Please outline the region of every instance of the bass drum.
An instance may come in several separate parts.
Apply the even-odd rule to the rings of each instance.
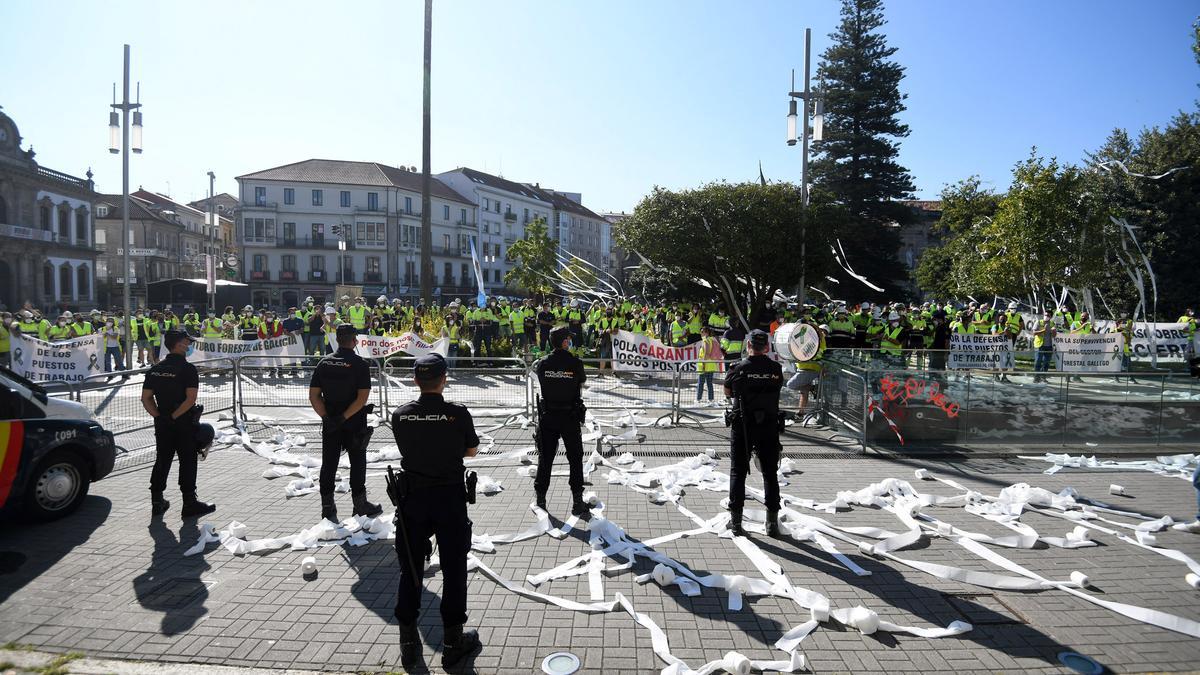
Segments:
[[[809,361],[816,357],[820,347],[820,334],[818,328],[808,323],[793,323],[779,326],[774,333],[773,342],[775,351],[785,360],[802,362]]]

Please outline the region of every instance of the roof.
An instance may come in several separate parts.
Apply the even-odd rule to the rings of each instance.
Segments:
[[[912,208],[923,211],[939,212],[942,211],[942,200],[903,200],[900,202]]]
[[[309,159],[294,163],[239,176],[237,180],[248,179],[386,187],[395,187],[421,193],[422,174],[375,162],[320,159]],[[431,175],[431,194],[437,198],[474,205],[473,203]]]
[[[151,203],[131,194],[129,198],[130,210],[129,219],[146,220],[153,220],[172,225],[182,227],[182,224],[166,218],[151,207]],[[106,204],[110,207],[107,215],[96,218],[105,220],[122,218],[121,206],[122,202],[122,195],[116,194],[102,194],[95,202]]]
[[[546,193],[532,186],[511,181],[503,178],[465,167],[456,169],[469,179],[479,184],[499,190],[510,192],[527,198],[545,202],[551,202]]]
[[[202,215],[202,211],[181,202],[177,202],[165,195],[143,189],[139,185],[139,189],[131,194],[131,197],[136,197],[161,208],[165,208],[176,211],[187,210],[192,212],[197,215]]]
[[[550,201],[556,209],[572,213],[596,220],[601,221],[606,219],[579,203],[556,191],[548,189],[534,187],[540,193],[546,195],[546,201]]]

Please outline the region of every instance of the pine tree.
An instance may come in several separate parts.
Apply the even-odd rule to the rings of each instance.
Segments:
[[[899,143],[910,131],[897,117],[905,108],[899,86],[905,69],[890,58],[897,52],[878,31],[885,23],[881,0],[843,0],[840,26],[830,37],[834,43],[824,52],[817,72],[819,93],[824,99],[824,139],[814,144],[814,158],[811,168],[813,184],[831,193],[851,214],[852,221],[840,237],[851,267],[885,289],[887,295],[903,294],[896,288],[908,275],[897,259],[900,237],[893,224],[911,222],[912,210],[895,200],[910,198],[915,188],[909,172],[897,162]],[[870,289],[860,287],[866,296]]]

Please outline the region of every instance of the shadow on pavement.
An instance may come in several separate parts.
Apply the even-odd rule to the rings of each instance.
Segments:
[[[138,604],[147,609],[163,613],[160,629],[162,635],[174,635],[188,631],[208,612],[204,605],[208,597],[208,586],[201,577],[210,567],[203,555],[185,557],[181,555],[181,544],[197,540],[200,534],[195,519],[184,520],[177,537],[160,516],[154,516],[147,528],[154,543],[150,566],[132,581]]]
[[[76,512],[67,517],[53,522],[30,525],[21,524],[17,522],[5,524],[0,529],[0,604],[4,603],[15,593],[50,569],[77,546],[85,542],[107,519],[112,509],[112,502],[106,498],[90,494],[80,505]]]

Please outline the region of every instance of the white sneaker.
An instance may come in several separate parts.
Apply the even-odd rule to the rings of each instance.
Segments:
[[[1192,533],[1200,533],[1200,519],[1195,521],[1183,523],[1178,523],[1172,526],[1172,529]]]

